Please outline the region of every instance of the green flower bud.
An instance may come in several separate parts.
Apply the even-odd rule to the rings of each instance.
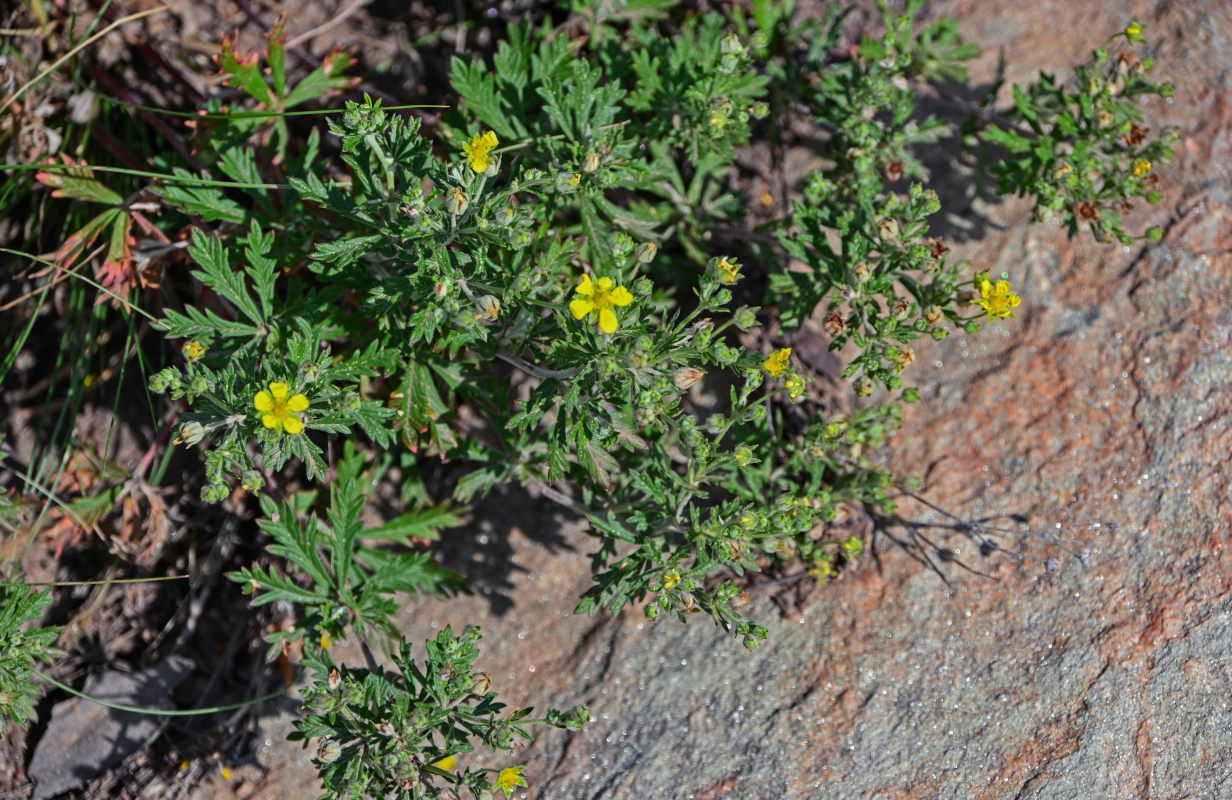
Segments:
[[[1153,241],[1157,242],[1161,240],[1163,235],[1163,231],[1161,227],[1157,226],[1154,226],[1147,230],[1147,236]]]
[[[475,303],[477,311],[476,315],[477,319],[485,323],[491,323],[496,321],[500,315],[501,305],[498,299],[491,295],[483,295],[477,299]]]
[[[454,187],[447,192],[445,204],[447,212],[456,217],[462,215],[469,208],[469,198],[461,187]]]
[[[340,744],[333,740],[325,740],[318,748],[316,754],[316,759],[324,763],[332,763],[340,757],[342,749]]]
[[[746,306],[742,306],[737,310],[733,316],[733,324],[740,330],[746,332],[751,330],[758,325],[756,317],[756,309]]]
[[[180,429],[180,433],[175,443],[182,443],[189,447],[194,446],[201,442],[207,432],[205,427],[200,422],[192,421],[182,425]]]
[[[155,393],[164,393],[169,388],[178,383],[178,374],[171,368],[167,368],[153,375],[150,380],[149,385],[150,390]]]
[[[871,395],[874,387],[872,381],[865,377],[861,377],[854,382],[854,388],[855,392],[858,397],[867,397]]]
[[[265,483],[263,476],[258,472],[254,470],[247,470],[242,473],[241,478],[241,488],[250,493],[254,494],[258,492],[264,487]]]
[[[756,119],[763,119],[769,115],[770,111],[769,105],[763,101],[759,101],[749,107],[749,114]]]

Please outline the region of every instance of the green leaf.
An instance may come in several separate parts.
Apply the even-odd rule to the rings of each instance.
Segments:
[[[166,202],[187,214],[200,216],[207,222],[223,221],[238,224],[245,222],[247,218],[247,213],[243,206],[226,196],[223,190],[217,187],[195,185],[168,181],[155,190]],[[188,171],[178,167],[173,170],[178,177],[193,177]]]
[[[407,543],[412,539],[438,540],[440,529],[455,527],[462,523],[462,517],[446,504],[440,505],[408,512],[378,527],[365,529],[363,533],[364,538],[372,538]]]
[[[225,247],[221,239],[194,227],[191,234],[190,255],[202,269],[194,272],[194,276],[212,288],[229,301],[245,316],[258,326],[263,325],[264,319],[244,284],[244,272],[234,269],[231,264]]]

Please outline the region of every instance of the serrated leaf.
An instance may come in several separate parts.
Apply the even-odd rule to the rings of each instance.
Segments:
[[[592,477],[606,489],[610,490],[612,485],[611,474],[620,472],[620,468],[618,463],[596,439],[587,439],[580,444],[577,453],[579,461]]]
[[[446,504],[440,504],[435,506],[408,512],[378,527],[365,529],[362,534],[364,538],[372,538],[405,543],[413,539],[438,540],[440,529],[455,527],[462,523],[462,517]]]

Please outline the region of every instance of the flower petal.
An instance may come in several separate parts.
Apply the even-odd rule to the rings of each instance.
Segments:
[[[584,275],[580,284],[576,287],[575,292],[578,294],[589,297],[594,295],[595,291],[594,286],[589,275]]]
[[[262,423],[266,428],[274,429],[278,427],[280,422],[279,416],[272,414],[265,414],[261,417]]]
[[[601,309],[599,315],[599,324],[604,333],[611,334],[617,330],[618,326],[618,319],[614,313],[609,308],[605,309]]]
[[[292,412],[297,412],[306,410],[309,406],[308,398],[304,394],[300,393],[292,396],[287,402],[286,408]]]
[[[618,306],[628,306],[633,300],[633,296],[626,287],[618,286],[609,293],[609,297],[612,303]]]
[[[593,301],[587,299],[577,298],[572,301],[569,307],[571,312],[575,319],[581,319],[591,312],[595,309],[595,305]]]
[[[304,429],[304,424],[298,417],[288,414],[283,421],[284,430],[289,434],[300,434]]]
[[[602,292],[607,292],[611,290],[613,285],[613,280],[609,277],[600,277],[598,281],[598,289]]]
[[[289,386],[283,382],[274,382],[269,385],[269,391],[276,403],[280,403],[284,402],[289,392]]]
[[[254,398],[254,406],[259,411],[268,412],[273,410],[273,399],[267,391],[262,390],[258,392]]]

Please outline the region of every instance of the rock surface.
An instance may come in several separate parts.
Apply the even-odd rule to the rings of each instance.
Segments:
[[[1136,14],[1146,25],[1160,75],[1176,84],[1175,102],[1151,107],[1152,119],[1181,126],[1177,161],[1161,170],[1164,203],[1135,211],[1138,230],[1157,223],[1167,230],[1162,243],[1126,248],[1068,241],[1057,227],[1027,227],[1027,207],[1013,202],[976,209],[1004,226],[956,248],[956,255],[1010,276],[1024,300],[1016,321],[920,350],[914,376],[924,399],[909,412],[895,449],[899,471],[924,477],[928,500],[967,518],[1019,514],[1032,534],[1004,540],[1027,559],[981,558],[962,537],[920,528],[993,579],[946,567],[948,584],[884,536],[875,543],[878,556],[849,571],[790,621],[764,600],[753,612],[770,627],[769,645],[751,655],[705,622],[648,624],[635,612],[613,620],[564,614],[587,583],[586,546],[576,521],[557,529],[543,508],[494,499],[498,528],[464,533],[458,550],[510,569],[472,598],[417,607],[406,619],[412,642],[431,636],[441,624],[483,623],[487,637],[480,662],[505,700],[537,706],[587,704],[596,719],[580,734],[545,733],[515,759],[527,765],[525,798],[924,798],[999,799],[1232,798],[1232,611],[1228,453],[1232,450],[1232,276],[1229,153],[1232,14],[1223,3],[1034,0],[1020,3],[954,0],[930,5],[930,12],[957,15],[965,35],[986,49],[973,78],[991,81],[998,49],[1004,47],[1012,81],[1028,81],[1039,68],[1061,74]],[[1089,569],[1048,542],[1044,532],[1090,548]],[[290,768],[266,784],[272,797],[307,779]],[[926,507],[905,505],[901,514],[924,525],[949,521]],[[1057,571],[1046,572],[1043,560],[1060,555]]]

